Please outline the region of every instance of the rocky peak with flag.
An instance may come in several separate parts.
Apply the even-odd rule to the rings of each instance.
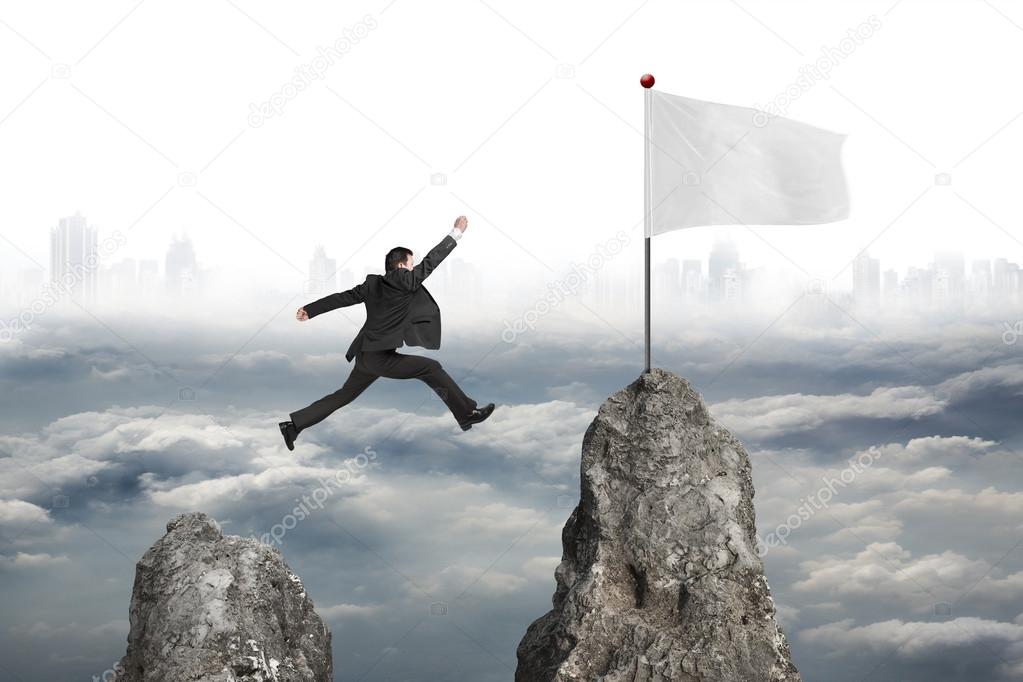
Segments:
[[[555,572],[556,585],[552,609],[530,625],[518,648],[517,682],[566,682],[570,680],[726,682],[800,681],[776,613],[757,547],[750,460],[741,443],[711,417],[701,397],[684,378],[656,367],[605,401],[582,439],[581,498],[562,531],[563,557]]]

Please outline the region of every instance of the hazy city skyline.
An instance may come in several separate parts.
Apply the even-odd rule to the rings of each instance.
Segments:
[[[111,237],[78,212],[58,219],[52,229],[48,273],[38,268],[23,269],[15,276],[1,279],[5,304],[28,303],[46,282],[52,284],[78,267],[81,271],[68,292],[84,302],[165,294],[172,296],[213,294],[214,272],[199,263],[196,247],[187,230],[173,231],[160,267],[160,258],[104,257],[98,252],[99,239]],[[936,251],[930,261],[907,266],[901,273],[864,250],[851,263],[851,287],[831,285],[828,290],[849,295],[856,305],[983,303],[1018,300],[1023,288],[1020,265],[1003,257],[970,259],[968,267],[963,252]],[[682,303],[739,302],[774,292],[791,290],[796,268],[749,267],[734,240],[717,239],[703,259],[663,257],[654,260],[652,278],[655,306],[671,307],[673,300]],[[623,267],[620,256],[617,262],[593,272],[589,282],[584,282],[571,294],[609,309],[630,308],[641,293],[638,268]],[[372,273],[382,273],[383,267],[340,267],[322,242],[313,245],[301,289],[302,295],[315,296],[349,288]],[[459,291],[463,299],[475,302],[481,298],[486,279],[480,266],[455,256],[433,278],[430,285],[441,291]],[[83,266],[90,254],[96,256],[97,268]]]

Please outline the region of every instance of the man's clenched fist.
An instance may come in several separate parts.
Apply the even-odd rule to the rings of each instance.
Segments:
[[[296,319],[299,321],[306,321],[309,319],[307,314],[304,308],[299,308],[296,313]]]
[[[456,218],[454,225],[455,228],[459,229],[463,234],[467,226],[467,219],[464,215]]]

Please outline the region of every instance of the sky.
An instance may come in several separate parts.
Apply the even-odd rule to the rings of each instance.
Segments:
[[[831,280],[864,247],[892,266],[924,265],[938,249],[964,250],[968,257],[1020,257],[1021,245],[1010,228],[1021,219],[1014,195],[1023,95],[1002,82],[998,65],[1018,62],[1020,22],[1007,2],[786,2],[488,3],[355,3],[147,2],[4,4],[0,58],[18,68],[6,70],[0,100],[0,140],[5,152],[0,179],[8,190],[0,210],[3,271],[46,263],[50,226],[79,210],[106,235],[118,229],[129,238],[116,257],[162,257],[173,233],[188,230],[203,261],[240,279],[290,287],[317,244],[357,269],[378,264],[380,254],[398,242],[427,250],[460,213],[470,216],[475,245],[490,267],[509,271],[543,262],[555,268],[598,239],[642,221],[642,94],[638,75],[652,71],[665,92],[745,106],[782,109],[787,116],[848,135],[844,152],[852,206],[850,220],[819,227],[695,228],[661,236],[654,255],[705,256],[714,237],[733,234],[750,263],[804,268]],[[318,51],[357,31],[366,35],[327,63]],[[284,85],[315,68],[319,77],[295,93]],[[827,79],[808,71],[825,53],[833,56]],[[787,105],[778,98],[808,73],[811,79]],[[850,46],[841,42],[864,25],[870,36]],[[643,258],[638,241],[628,252],[632,263]],[[253,115],[272,100],[271,115]],[[935,184],[939,174],[948,174],[952,184]]]
[[[656,256],[702,257],[721,236],[735,240],[746,263],[787,269],[796,282],[849,286],[849,262],[865,248],[886,267],[924,266],[939,249],[1023,261],[1016,192],[1023,95],[1001,76],[1020,56],[1023,13],[1005,1],[519,3],[481,2],[143,2],[0,4],[0,111],[0,281],[48,261],[50,227],[79,210],[106,235],[118,229],[127,238],[112,257],[161,258],[173,234],[187,230],[203,263],[222,272],[220,283],[197,298],[47,306],[24,331],[0,343],[0,680],[96,679],[124,654],[134,564],[176,513],[198,509],[213,515],[229,533],[259,537],[279,526],[322,477],[348,470],[351,479],[280,539],[279,547],[333,631],[335,679],[511,680],[520,636],[550,606],[563,526],[577,500],[580,440],[602,401],[634,380],[643,367],[640,309],[607,311],[573,295],[509,338],[504,323],[537,311],[544,289],[622,231],[630,240],[607,268],[633,279],[642,260],[642,92],[637,78],[650,71],[665,92],[746,106],[767,106],[823,54],[867,21],[874,32],[784,109],[786,116],[848,134],[844,155],[852,205],[850,220],[825,226],[693,228],[655,237]],[[670,307],[656,317],[652,363],[690,379],[721,424],[739,436],[753,460],[758,534],[785,538],[763,558],[796,665],[808,680],[1023,679],[1021,408],[1023,311],[1018,300],[952,309],[863,309],[798,287],[752,305]],[[486,304],[460,297],[458,280],[428,280],[444,314],[443,346],[432,352],[470,396],[500,405],[486,426],[463,434],[428,389],[417,382],[379,381],[354,403],[302,435],[293,453],[286,450],[275,425],[289,413],[338,388],[350,370],[343,355],[364,314],[352,307],[300,324],[294,318],[314,245],[358,273],[398,242],[424,253],[462,213],[470,223],[453,256],[482,270]],[[349,34],[359,40],[300,91],[284,96],[288,79],[323,66],[318,51]],[[868,461],[824,508],[801,514],[809,498],[852,464]],[[5,298],[4,321],[20,311]]]

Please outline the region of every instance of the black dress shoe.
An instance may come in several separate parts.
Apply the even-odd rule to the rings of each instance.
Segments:
[[[495,408],[495,403],[489,403],[483,407],[474,409],[470,414],[466,420],[459,422],[460,427],[464,431],[469,430],[473,424],[479,423],[485,420],[491,415]]]
[[[289,450],[294,450],[294,442],[299,432],[292,421],[279,422],[279,427]]]

